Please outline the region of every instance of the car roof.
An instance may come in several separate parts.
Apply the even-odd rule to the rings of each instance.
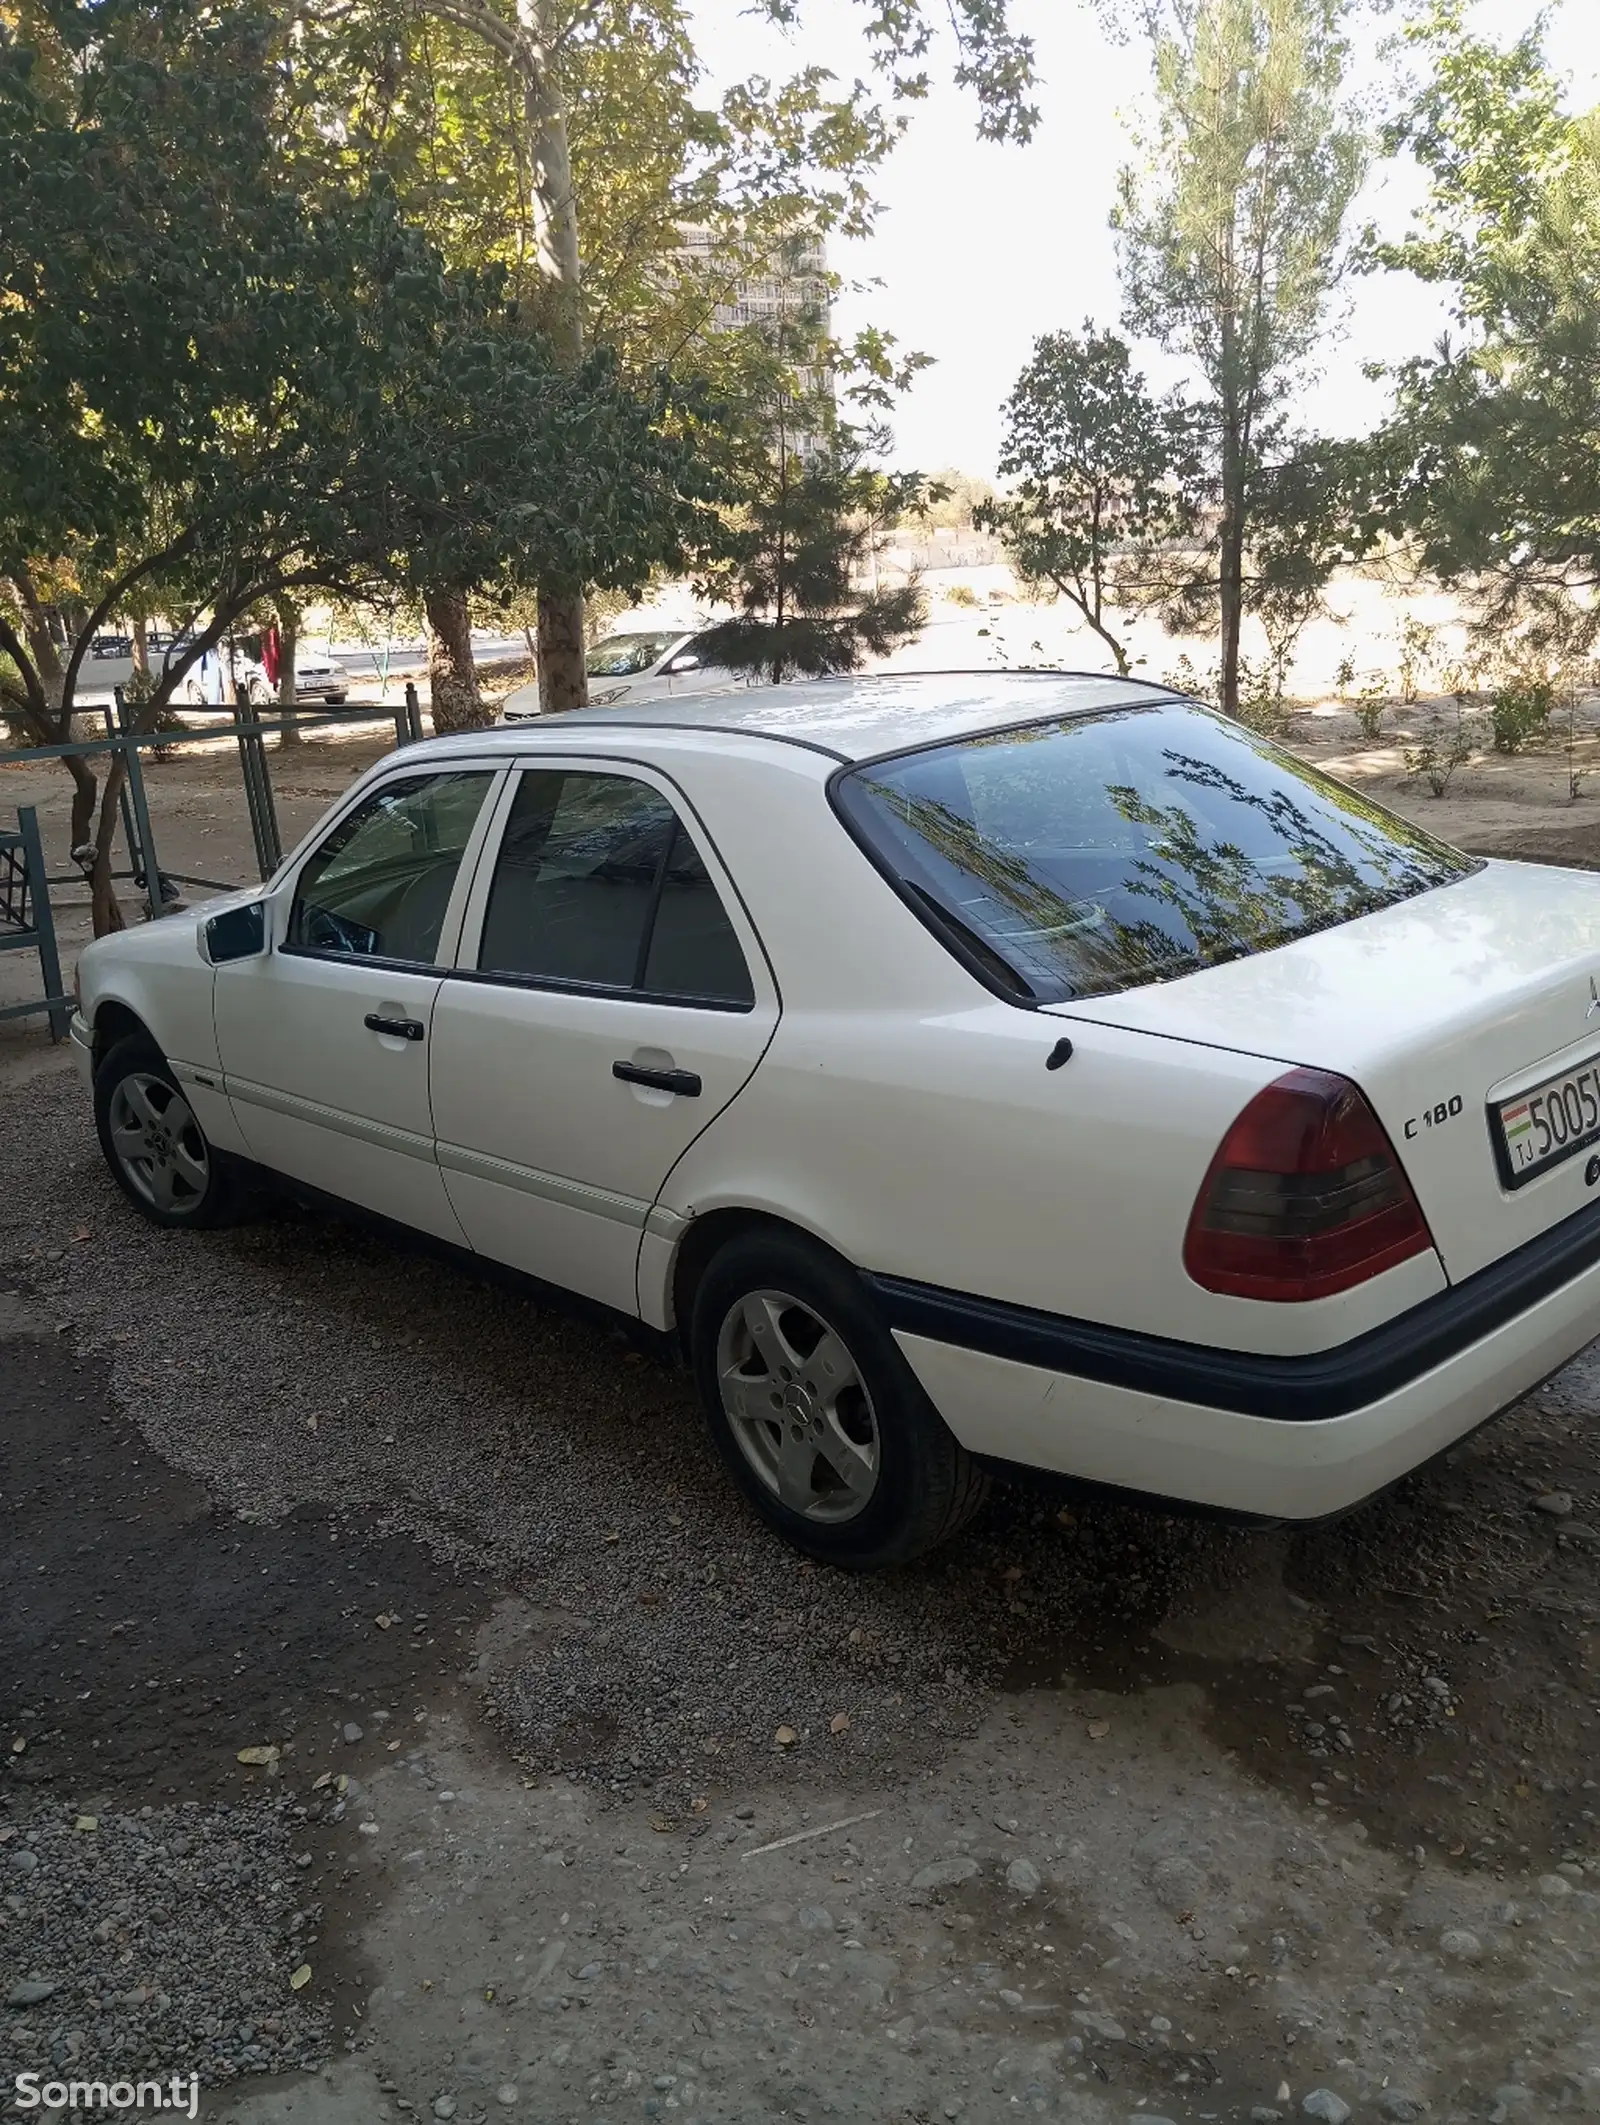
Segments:
[[[479,744],[489,735],[520,751],[544,738],[566,744],[575,730],[673,729],[758,737],[823,752],[842,762],[852,762],[1034,721],[1171,698],[1171,689],[1148,682],[1100,674],[982,671],[854,676],[694,695],[684,694],[641,704],[580,710],[471,737]]]

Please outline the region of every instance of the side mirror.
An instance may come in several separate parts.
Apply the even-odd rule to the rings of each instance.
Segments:
[[[673,675],[701,668],[701,659],[697,653],[690,651],[673,658],[666,667],[667,675]]]
[[[228,910],[207,920],[201,928],[201,954],[214,966],[262,954],[266,948],[265,902],[259,901]]]

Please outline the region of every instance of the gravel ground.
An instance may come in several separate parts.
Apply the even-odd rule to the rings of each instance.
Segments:
[[[719,1474],[683,1377],[624,1336],[328,1219],[283,1211],[229,1236],[152,1235],[103,1176],[76,1082],[51,1072],[13,1089],[0,1156],[0,1264],[25,1294],[53,1418],[1,1582],[48,1705],[9,1775],[4,1825],[95,1849],[135,1784],[234,1802],[216,1821],[249,1823],[269,1797],[316,1829],[299,1896],[326,1909],[309,1990],[332,2014],[322,2045],[373,2047],[362,2119],[455,2103],[467,2125],[522,2104],[539,2125],[583,2116],[1000,2120],[1023,2110],[1096,2124],[1285,2115],[1325,2087],[1365,2125],[1420,2090],[1451,2123],[1600,2111],[1600,1839],[1596,1833],[1600,1365],[1591,1354],[1448,1460],[1335,1527],[1252,1535],[1123,1506],[1000,1492],[965,1539],[919,1569],[864,1581],[810,1567],[764,1533]],[[95,1478],[128,1497],[127,1525],[172,1546],[173,1585],[213,1626],[192,1650],[154,1596],[121,1607],[114,1533],[72,1527]],[[233,1906],[261,1897],[220,2017],[262,2033],[261,1957],[285,2002],[281,1843]],[[155,1763],[150,1720],[125,1742],[116,1696],[160,1670],[171,1715],[172,1760]],[[0,1935],[0,1980],[60,1981],[23,1931]],[[283,1745],[283,1784],[232,1767],[243,1739]],[[78,1889],[60,1879],[41,1937],[79,1938]],[[128,1617],[143,1617],[163,1657],[120,1666]],[[65,1502],[43,1567],[29,1562],[53,1491]],[[323,2113],[266,2109],[258,2125],[325,2125]],[[322,1775],[351,1766],[347,1820]],[[360,1966],[329,1996],[340,1953]]]
[[[0,1965],[20,1972],[6,1984],[0,2021],[0,2089],[24,2070],[130,2077],[197,2073],[208,2087],[240,2076],[315,2065],[327,2049],[327,2007],[300,1998],[288,1981],[315,1943],[318,1911],[301,1905],[286,1805],[267,1802],[248,1806],[185,1806],[92,1816],[41,1807],[0,1828],[0,1872],[7,1932],[0,1939]]]
[[[553,1641],[498,1678],[490,1707],[529,1768],[568,1768],[617,1792],[643,1787],[680,1806],[712,1778],[740,1777],[774,1757],[784,1727],[807,1777],[825,1751],[831,1776],[929,1762],[952,1737],[973,1732],[992,1686],[1051,1639],[1127,1631],[1164,1613],[1179,1583],[1247,1563],[1252,1541],[1203,1524],[1108,1507],[1084,1517],[1020,1495],[1000,1497],[972,1538],[915,1570],[864,1582],[802,1562],[743,1510],[717,1464],[686,1377],[608,1328],[561,1315],[370,1233],[289,1209],[227,1236],[148,1235],[102,1173],[76,1083],[47,1081],[30,1090],[29,1142],[44,1153],[4,1177],[14,1216],[41,1237],[12,1263],[70,1323],[81,1348],[108,1361],[118,1397],[159,1452],[245,1516],[271,1519],[303,1500],[374,1512],[376,1528],[416,1532],[443,1557],[485,1568],[550,1614]],[[76,1164],[65,1215],[53,1182],[69,1160]]]
[[[1001,1688],[1084,1678],[1113,1689],[1188,1678],[1211,1684],[1216,1731],[1267,1775],[1327,1804],[1352,1805],[1389,1841],[1561,1853],[1589,1833],[1583,1792],[1595,1735],[1592,1523],[1531,1509],[1535,1497],[1597,1491],[1591,1359],[1446,1462],[1345,1521],[1285,1538],[1098,1501],[1072,1506],[1001,1488],[968,1537],[912,1570],[861,1580],[800,1561],[742,1508],[716,1463],[685,1377],[626,1337],[324,1216],[282,1210],[226,1236],[150,1234],[104,1175],[76,1081],[49,1076],[19,1090],[0,1172],[14,1267],[108,1373],[117,1399],[159,1454],[248,1521],[272,1521],[297,1505],[333,1506],[373,1534],[412,1532],[441,1560],[481,1570],[538,1609],[535,1642],[504,1647],[490,1679],[489,1710],[527,1770],[565,1770],[614,1795],[640,1794],[675,1816],[709,1788],[760,1775],[865,1783],[936,1762],[954,1739],[973,1734]],[[1298,1600],[1331,1610],[1298,1688],[1264,1663],[1214,1663],[1184,1618],[1258,1575],[1264,1558],[1279,1559]],[[1473,1781],[1510,1798],[1484,1808]]]

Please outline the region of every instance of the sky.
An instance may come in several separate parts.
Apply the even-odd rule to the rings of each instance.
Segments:
[[[992,479],[1001,435],[1001,406],[1039,333],[1083,324],[1116,325],[1121,305],[1109,218],[1119,166],[1129,153],[1126,121],[1148,83],[1145,54],[1138,46],[1109,43],[1088,0],[1012,0],[1013,19],[1035,40],[1041,81],[1039,129],[1026,147],[978,140],[972,99],[948,83],[948,51],[932,63],[935,86],[876,184],[883,211],[871,240],[830,249],[830,262],[852,285],[835,312],[841,337],[870,321],[936,359],[896,409],[894,461],[926,470],[951,466]],[[1327,433],[1362,433],[1382,411],[1383,387],[1362,377],[1362,363],[1426,350],[1445,322],[1437,292],[1394,275],[1351,281],[1337,298],[1320,375],[1311,380],[1300,405],[1308,425]],[[694,0],[697,43],[715,89],[755,71],[774,77],[816,63],[849,80],[867,71],[858,0],[801,0],[801,26],[786,36],[753,19],[744,0]],[[1565,0],[1555,8],[1546,46],[1581,107],[1600,101],[1600,0]],[[1404,163],[1375,170],[1352,218],[1399,230],[1418,191],[1416,169]],[[1515,35],[1536,13],[1536,0],[1477,0],[1476,26],[1502,39]],[[1157,357],[1151,375],[1166,384],[1171,369]]]

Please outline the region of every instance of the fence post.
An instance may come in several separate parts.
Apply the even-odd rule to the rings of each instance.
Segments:
[[[412,742],[421,742],[423,734],[418,689],[413,681],[407,681],[404,694],[406,715]]]
[[[236,741],[240,757],[241,775],[259,876],[267,876],[262,825],[251,751],[247,734],[241,729],[237,729]],[[236,699],[232,706],[232,715],[237,728],[246,718],[247,708]]]
[[[20,806],[17,816],[23,846],[24,874],[31,891],[32,923],[37,939],[37,951],[47,999],[63,999],[64,995],[42,846],[34,806]],[[64,1000],[50,1002],[48,1017],[53,1041],[68,1034],[72,1009]]]
[[[270,763],[262,738],[258,734],[252,740],[255,751],[268,858],[268,864],[263,873],[264,878],[276,871],[282,860],[283,851],[272,786]]]
[[[281,861],[282,854],[268,771],[259,734],[250,732],[245,726],[254,720],[250,702],[236,700],[233,707],[245,794],[256,854],[259,875],[263,881],[271,876]]]
[[[136,737],[124,732],[124,751],[126,759],[126,780],[137,825],[143,869],[144,887],[148,915],[152,920],[164,915],[166,908],[143,779],[140,752]]]
[[[145,869],[138,843],[128,781],[125,777],[119,793],[119,808],[131,875]],[[128,718],[127,706],[123,688],[119,685],[113,688],[114,708],[107,708],[103,712],[108,737],[116,737],[126,730]]]
[[[396,749],[404,749],[411,741],[409,718],[404,702],[398,702],[395,707],[393,713]]]

